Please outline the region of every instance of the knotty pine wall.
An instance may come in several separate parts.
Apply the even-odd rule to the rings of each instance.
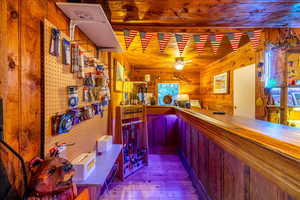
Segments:
[[[264,62],[264,51],[265,49],[264,44],[271,43],[277,43],[283,30],[284,29],[264,29],[259,47],[255,51],[249,43],[239,48],[237,52],[233,52],[207,66],[207,68],[200,70],[200,95],[202,104],[204,108],[215,110],[224,111],[230,114],[233,114],[233,70],[252,64],[257,64],[260,62]],[[268,95],[264,88],[264,84],[256,75],[256,100],[260,97],[263,101],[263,105],[256,105],[256,119],[267,120],[268,114],[266,109],[266,105],[268,100]],[[220,74],[224,72],[229,72],[229,94],[213,94],[213,79],[214,75]],[[276,69],[278,76],[279,82],[282,82],[283,75],[283,67],[284,63],[282,57],[278,54],[277,56],[278,58],[276,62]],[[292,29],[298,34],[300,33],[300,29]],[[246,90],[245,93],[246,96]]]
[[[43,43],[42,39],[43,21],[46,18],[60,29],[68,34],[69,22],[68,18],[57,8],[55,4],[58,0],[0,0],[0,51],[1,55],[0,60],[0,96],[4,101],[4,135],[5,141],[13,147],[27,162],[36,156],[41,155],[43,134],[42,123],[42,114],[43,110],[42,103],[42,84],[43,80],[42,73],[43,60],[42,55]],[[0,167],[4,166],[7,176],[11,185],[21,191],[22,189],[22,174],[17,160],[0,146]],[[80,45],[92,51],[96,54],[95,46],[81,31],[76,30],[75,35],[75,39],[80,40]],[[111,58],[115,54],[105,53],[101,53],[101,57],[108,66],[111,67]],[[114,99],[116,95],[112,92],[112,98]],[[119,60],[123,55],[118,55]],[[112,131],[110,127],[108,131]]]
[[[242,47],[235,53],[231,53],[221,59],[214,62],[200,72],[200,92],[202,104],[204,108],[212,109],[213,110],[224,111],[233,115],[233,70],[252,64],[256,64],[257,62],[255,53],[250,43],[248,43]],[[224,72],[229,72],[229,94],[213,94],[213,77]]]
[[[179,83],[180,88],[180,93],[184,94],[188,94],[191,98],[189,99],[200,100],[200,85],[199,78],[200,70],[186,70],[180,71],[180,72],[174,69],[149,69],[133,68],[130,76],[131,80],[136,81],[144,81],[145,79],[145,75],[149,73],[151,77],[151,81],[150,86],[148,90],[149,93],[153,93],[157,98],[157,84],[160,83]],[[179,74],[185,80],[179,80],[174,77],[174,73]],[[160,79],[155,79],[155,77],[158,77],[159,75]]]

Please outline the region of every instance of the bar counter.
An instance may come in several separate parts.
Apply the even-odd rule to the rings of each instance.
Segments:
[[[287,200],[294,199],[300,199],[300,129],[296,128],[253,119],[249,119],[227,115],[215,115],[212,111],[196,109],[186,109],[169,106],[147,106],[148,122],[148,132],[154,134],[165,134],[157,129],[153,132],[154,125],[151,125],[151,116],[160,116],[177,115],[177,122],[172,124],[174,132],[172,137],[178,138],[177,146],[181,157],[185,166],[188,170],[198,191],[203,199],[283,199]],[[149,137],[154,137],[149,134]]]

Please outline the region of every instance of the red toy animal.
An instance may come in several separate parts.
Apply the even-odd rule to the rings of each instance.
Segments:
[[[76,198],[77,194],[77,190],[76,185],[72,182],[72,178],[75,172],[72,165],[68,160],[58,157],[52,157],[44,160],[37,158],[32,161],[31,160],[30,169],[32,173],[30,184],[31,193],[30,194],[28,200],[72,200]]]

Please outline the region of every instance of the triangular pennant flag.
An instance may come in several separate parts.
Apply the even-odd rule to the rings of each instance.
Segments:
[[[224,34],[220,34],[214,35],[216,34],[211,34],[210,36],[209,34],[211,44],[213,49],[214,54],[217,54],[218,49],[220,46],[222,41],[223,35]]]
[[[262,31],[260,30],[256,30],[258,31],[251,31],[247,32],[247,34],[251,42],[253,48],[256,50],[259,45],[261,34]]]
[[[186,46],[188,41],[189,41],[190,35],[188,34],[175,34],[175,36],[177,43],[180,54],[180,56],[181,56]]]
[[[125,29],[124,32],[124,37],[125,41],[126,49],[128,49],[130,45],[137,33],[137,31],[131,30],[129,30]]]
[[[243,34],[244,33],[239,32],[235,32],[237,33],[228,33],[227,35],[232,47],[233,51],[236,52],[239,46],[240,41]]]
[[[143,51],[143,53],[146,49],[153,35],[153,33],[140,32],[139,35],[140,33],[140,38]]]
[[[157,35],[159,43],[160,48],[160,52],[163,53],[165,49],[169,42],[172,35],[171,33],[157,33]]]
[[[204,51],[204,47],[207,41],[208,37],[208,35],[194,35],[193,38],[194,36],[194,41],[196,45],[196,49],[198,53],[202,53]]]

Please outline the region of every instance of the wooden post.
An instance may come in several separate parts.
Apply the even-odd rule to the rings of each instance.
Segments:
[[[283,124],[287,125],[287,118],[288,100],[288,67],[287,62],[288,54],[287,52],[283,52],[284,55],[283,58],[284,59],[282,65],[283,63],[283,76],[281,92],[280,116],[280,123]]]

